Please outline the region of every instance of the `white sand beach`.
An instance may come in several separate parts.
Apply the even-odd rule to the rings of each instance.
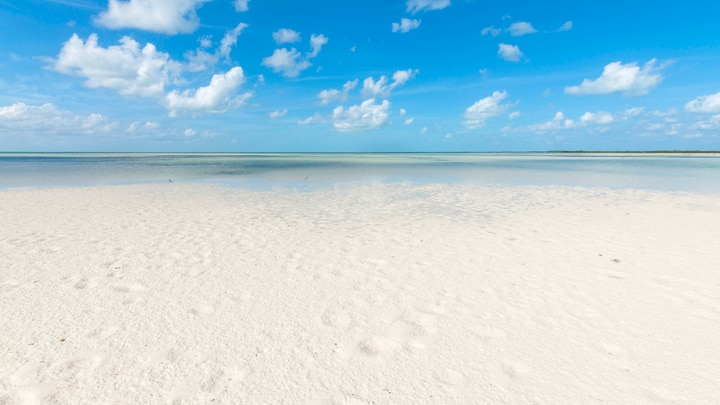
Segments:
[[[218,186],[170,183],[166,184],[0,191],[0,404],[48,403],[297,404],[448,404],[493,403],[526,404],[720,404],[720,195],[571,187],[385,184],[339,187],[309,191],[236,189]]]

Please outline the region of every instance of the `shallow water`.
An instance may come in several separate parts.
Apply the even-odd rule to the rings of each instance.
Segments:
[[[381,182],[457,183],[524,185],[553,185],[650,189],[720,193],[720,155],[712,154],[471,154],[138,154],[0,153],[0,188],[32,188],[173,182],[199,182],[260,189],[283,187],[306,189]]]

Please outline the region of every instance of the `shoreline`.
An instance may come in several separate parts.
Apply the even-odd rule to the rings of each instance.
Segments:
[[[720,329],[720,276],[715,269],[720,259],[720,196],[701,193],[577,187],[384,183],[313,190],[253,190],[201,184],[167,183],[163,184],[0,191],[0,223],[11,224],[0,231],[0,306],[8,316],[0,320],[0,389],[0,402],[82,401],[133,402],[317,403],[321,404],[477,402],[535,403],[711,403],[718,394],[714,376],[720,375],[720,355],[715,348]]]

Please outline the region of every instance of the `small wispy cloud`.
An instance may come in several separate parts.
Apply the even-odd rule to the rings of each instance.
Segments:
[[[439,10],[450,6],[451,4],[450,0],[408,0],[406,4],[406,8],[407,12],[414,14],[421,11]]]
[[[392,23],[392,32],[406,33],[410,31],[419,27],[421,23],[421,21],[417,19],[402,18],[400,23]]]
[[[562,26],[557,29],[558,32],[562,32],[571,30],[573,27],[573,22],[571,21],[566,21]]]

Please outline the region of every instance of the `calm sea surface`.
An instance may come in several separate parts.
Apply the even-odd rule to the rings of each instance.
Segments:
[[[720,193],[720,155],[716,154],[416,154],[138,154],[2,153],[0,157],[0,189],[57,187],[171,182],[199,182],[260,189],[283,187],[310,189],[333,186],[382,182],[457,183],[528,185],[553,185],[653,189]]]

